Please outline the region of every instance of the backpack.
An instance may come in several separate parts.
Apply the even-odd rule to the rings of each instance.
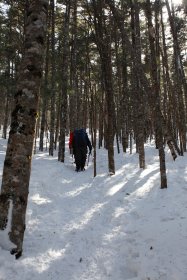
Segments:
[[[75,129],[74,134],[74,139],[76,148],[77,147],[86,147],[87,145],[87,140],[86,135],[87,137],[86,131],[83,129]]]

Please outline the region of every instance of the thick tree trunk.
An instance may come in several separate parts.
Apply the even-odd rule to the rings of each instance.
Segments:
[[[20,256],[22,252],[22,248],[25,226],[25,218],[29,188],[32,153],[38,105],[39,88],[42,75],[42,64],[44,49],[44,45],[46,26],[46,19],[48,4],[48,0],[31,0],[27,14],[27,18],[25,32],[25,52],[20,69],[15,96],[15,103],[13,111],[6,155],[4,165],[1,191],[0,198],[0,229],[5,231],[7,224],[11,224],[10,232],[8,233],[8,237],[16,248],[13,248],[12,253],[16,253],[16,257]]]

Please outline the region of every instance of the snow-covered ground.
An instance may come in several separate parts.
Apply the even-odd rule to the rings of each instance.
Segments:
[[[140,170],[138,166],[138,154],[115,154],[116,174],[110,178],[107,173],[107,152],[103,149],[97,151],[97,177],[93,178],[93,165],[91,161],[85,172],[76,173],[74,164],[67,150],[65,164],[58,162],[56,157],[49,157],[47,152],[38,152],[33,156],[29,198],[27,213],[27,224],[25,234],[23,255],[18,261],[7,251],[0,247],[0,280],[114,280],[187,280],[187,156],[179,157],[173,162],[170,154],[166,151],[168,182],[168,189],[160,190],[159,163],[157,153],[153,144],[146,144],[146,160],[147,166],[145,170]],[[1,179],[6,146],[6,140],[0,139],[0,173]]]

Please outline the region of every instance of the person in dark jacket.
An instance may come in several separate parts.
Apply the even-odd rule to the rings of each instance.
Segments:
[[[72,143],[73,152],[75,160],[76,166],[76,170],[77,172],[86,170],[85,169],[85,165],[86,161],[87,153],[88,152],[87,147],[89,148],[89,152],[91,155],[92,147],[92,146],[85,129],[75,129],[73,134]]]

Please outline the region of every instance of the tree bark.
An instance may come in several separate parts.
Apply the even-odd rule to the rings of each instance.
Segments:
[[[46,20],[48,4],[48,0],[31,0],[27,13],[27,18],[25,30],[25,53],[21,65],[18,78],[16,92],[14,97],[15,101],[12,117],[8,143],[4,165],[1,191],[0,198],[0,229],[5,231],[7,227],[7,223],[11,223],[10,231],[8,234],[8,238],[16,247],[12,249],[12,253],[16,253],[16,258],[20,257],[22,252],[22,248],[25,226],[25,219],[29,187],[32,153],[35,130],[36,117],[37,117],[39,89],[42,75],[42,65],[44,49],[44,45],[46,26]]]
[[[147,0],[146,3],[146,9],[145,9],[147,20],[149,36],[150,51],[151,57],[151,71],[152,89],[153,93],[152,94],[152,105],[153,113],[155,128],[155,133],[156,143],[159,151],[160,169],[161,184],[161,188],[167,188],[167,178],[166,174],[165,155],[163,144],[163,132],[162,123],[161,121],[162,117],[160,107],[160,96],[159,71],[159,48],[157,44],[159,44],[158,38],[159,34],[157,24],[157,17],[156,20],[156,26],[155,28],[156,32],[154,36],[152,32],[153,28],[152,19],[151,4],[150,0]],[[158,16],[160,1],[156,0],[155,11],[156,16]]]
[[[177,95],[179,103],[179,135],[181,151],[181,155],[183,155],[183,152],[186,152],[186,125],[187,109],[186,111],[187,105],[187,86],[185,74],[181,57],[181,52],[178,39],[174,17],[174,12],[171,13],[170,5],[169,4],[168,0],[166,0],[166,5],[168,13],[171,30],[171,32],[173,39],[174,60],[175,66],[175,84],[176,82],[175,90],[177,93]]]
[[[55,23],[54,4],[54,0],[50,0],[51,12],[51,86],[50,91],[51,89],[51,107],[50,114],[51,112],[50,121],[50,136],[49,151],[49,155],[52,156],[53,156],[54,152],[54,143],[55,135],[54,137],[55,129],[55,101],[56,97],[55,90]]]
[[[139,7],[137,3],[135,2],[136,3],[132,4],[131,11],[131,15],[132,37],[132,43],[133,47],[132,52],[132,57],[133,65],[132,63],[133,81],[133,89],[135,101],[134,100],[135,105],[134,116],[135,120],[134,121],[135,131],[137,150],[139,154],[139,167],[145,169],[145,158],[144,143],[145,135],[144,137],[145,117],[145,101],[144,92],[141,87],[140,84],[140,73],[136,70],[138,70],[137,64],[141,64],[141,46],[140,39],[141,41],[140,34],[139,12]]]
[[[62,162],[64,162],[65,158],[65,137],[66,133],[67,115],[67,108],[68,102],[67,98],[68,82],[68,74],[69,44],[69,29],[70,13],[70,9],[71,1],[67,1],[66,8],[64,23],[64,30],[63,44],[63,48],[62,67],[62,71],[61,75],[62,79],[61,98],[60,119],[60,130],[59,143],[58,160]]]
[[[99,3],[94,0],[93,3],[95,32],[96,36],[95,37],[101,60],[101,69],[103,77],[105,93],[106,93],[107,115],[107,138],[108,160],[108,164],[109,174],[111,175],[115,174],[114,150],[114,128],[115,118],[114,107],[113,84],[112,73],[111,50],[110,35],[107,29],[105,20],[103,12],[103,6],[104,2],[100,1]]]
[[[45,66],[44,84],[44,85],[42,97],[42,102],[41,119],[40,136],[39,150],[42,151],[43,151],[44,140],[44,136],[46,120],[46,113],[48,101],[48,88],[49,64],[49,32],[47,35],[46,45],[46,49]],[[50,17],[48,17],[48,30],[50,26]]]

